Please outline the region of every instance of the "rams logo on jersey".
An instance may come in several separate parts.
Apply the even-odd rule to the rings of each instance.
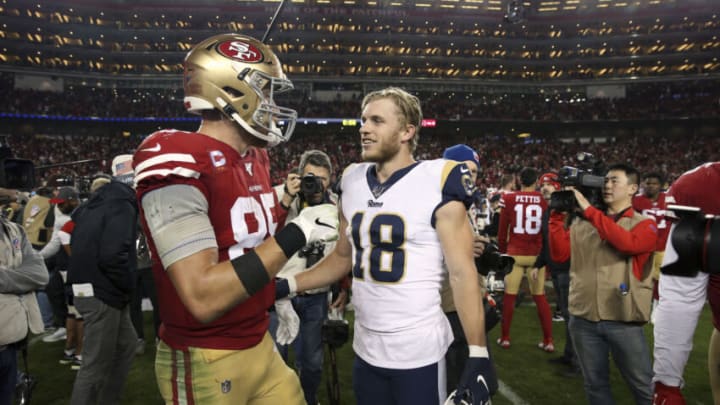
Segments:
[[[470,173],[464,173],[462,176],[461,180],[465,190],[466,195],[469,196],[473,195],[475,189],[475,185],[469,174]]]

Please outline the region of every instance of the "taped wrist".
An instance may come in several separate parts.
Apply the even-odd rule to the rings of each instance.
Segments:
[[[252,250],[230,261],[234,269],[237,276],[243,285],[248,295],[251,296],[259,291],[271,281],[264,265],[255,251]]]
[[[489,353],[486,347],[479,346],[475,345],[470,345],[468,346],[469,352],[469,357],[472,358],[489,358]]]
[[[306,238],[300,227],[293,223],[287,223],[283,229],[274,236],[277,243],[284,253],[287,258],[290,258],[293,254],[306,245]]]

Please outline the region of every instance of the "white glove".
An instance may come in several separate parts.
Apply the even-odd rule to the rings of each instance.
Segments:
[[[286,298],[275,301],[275,309],[279,322],[276,337],[277,344],[283,346],[291,344],[295,339],[299,332],[300,320],[292,305],[290,299]]]
[[[338,209],[335,205],[329,204],[322,204],[315,206],[309,207],[302,209],[297,217],[290,221],[299,227],[306,238],[306,245],[316,241],[326,242],[336,240],[338,236],[339,219],[338,218]]]

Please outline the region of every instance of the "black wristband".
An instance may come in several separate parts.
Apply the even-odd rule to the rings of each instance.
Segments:
[[[286,257],[290,258],[293,254],[306,245],[306,238],[300,227],[293,223],[287,223],[283,229],[274,236],[277,243],[283,251]]]
[[[259,291],[271,281],[264,265],[255,251],[252,250],[230,261],[237,275],[243,286],[250,297]]]
[[[276,300],[288,297],[290,294],[290,289],[289,284],[287,279],[283,278],[276,278],[276,293],[275,298]]]

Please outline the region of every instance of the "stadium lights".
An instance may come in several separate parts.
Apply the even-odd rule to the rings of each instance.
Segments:
[[[198,122],[202,119],[198,117],[107,117],[89,116],[49,115],[14,113],[0,113],[0,118],[19,119],[30,119],[52,121],[81,121],[104,122],[127,122],[142,123],[165,122]],[[356,118],[307,118],[299,117],[296,122],[301,125],[320,125],[339,124],[344,127],[357,127],[361,125],[360,119]],[[421,127],[433,128],[437,126],[437,119],[423,119],[421,122]],[[285,121],[278,121],[280,126],[285,125]]]

